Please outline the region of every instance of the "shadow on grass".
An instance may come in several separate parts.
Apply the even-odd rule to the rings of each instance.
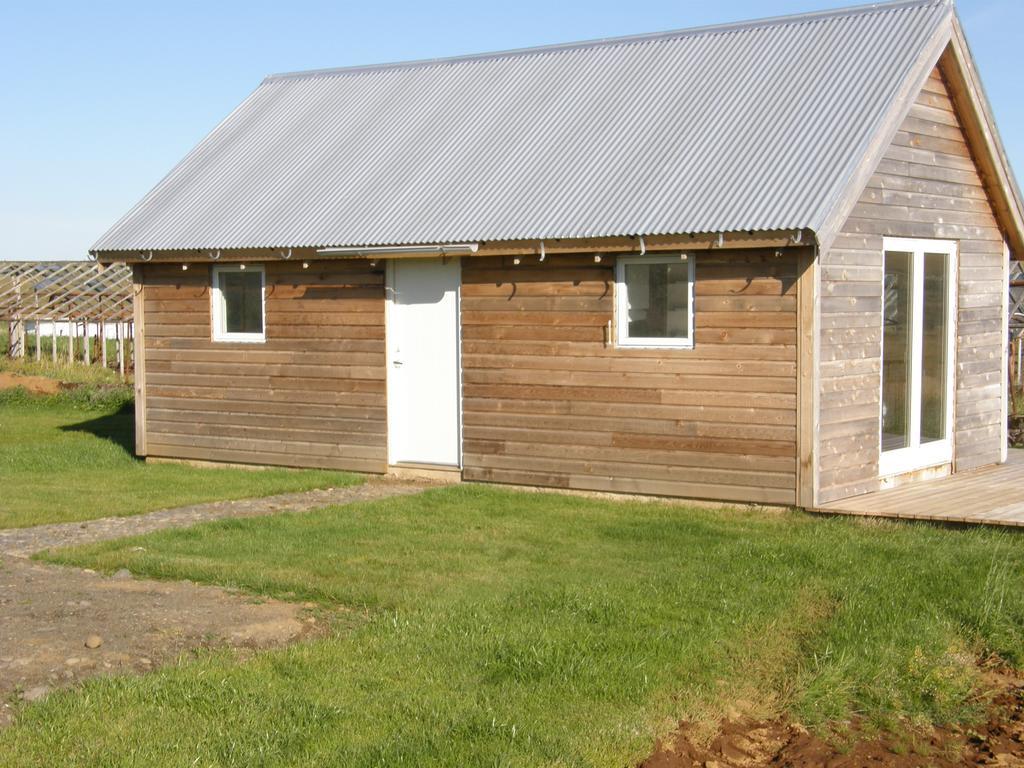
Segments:
[[[134,454],[134,405],[131,401],[122,405],[118,410],[98,417],[74,424],[68,424],[60,427],[61,431],[68,432],[83,432],[116,444],[135,460],[141,460]]]

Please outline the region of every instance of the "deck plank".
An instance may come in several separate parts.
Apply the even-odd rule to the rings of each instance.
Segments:
[[[826,513],[1013,526],[1024,526],[1024,450],[1010,450],[1006,464],[986,467],[941,478],[892,489],[874,492],[822,505],[817,511]]]

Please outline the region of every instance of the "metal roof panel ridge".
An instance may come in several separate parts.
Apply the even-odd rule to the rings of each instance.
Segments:
[[[432,58],[294,71],[270,74],[263,79],[264,83],[375,72],[393,69],[402,69],[493,60],[504,58],[631,44],[704,35],[723,34],[759,28],[809,23],[841,17],[848,17],[906,9],[945,6],[955,8],[955,0],[893,0],[889,2],[862,4],[832,9],[695,27],[569,42]]]

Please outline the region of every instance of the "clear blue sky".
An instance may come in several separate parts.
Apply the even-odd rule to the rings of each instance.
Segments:
[[[515,2],[319,2],[312,0],[251,0],[235,2],[181,0],[159,4],[97,0],[64,3],[34,0],[6,4],[0,14],[0,230],[4,234],[0,259],[83,259],[89,246],[269,73],[450,55],[694,26],[849,5],[841,0],[718,0],[714,2],[647,0],[519,0]],[[1024,90],[1021,57],[1024,4],[1019,0],[961,0],[958,7],[1018,178],[1024,170]]]

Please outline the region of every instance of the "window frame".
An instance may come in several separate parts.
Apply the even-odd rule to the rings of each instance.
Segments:
[[[232,343],[266,343],[266,276],[265,267],[261,265],[225,265],[213,265],[211,272],[211,322],[212,338],[213,342]],[[262,332],[256,333],[227,332],[226,327],[226,307],[224,297],[219,285],[219,275],[227,273],[240,273],[242,272],[259,274],[260,280]]]
[[[883,266],[886,252],[911,253],[913,266],[911,304],[911,366],[909,446],[882,451],[881,433],[884,384],[885,286],[883,273],[880,320],[881,334],[879,352],[879,478],[887,478],[952,462],[956,390],[956,348],[958,308],[959,244],[956,240],[884,237],[882,250]],[[920,415],[922,394],[922,359],[923,336],[922,321],[924,286],[924,253],[947,255],[946,272],[947,287],[946,306],[947,317],[946,362],[945,434],[942,439],[921,443]]]
[[[665,253],[618,257],[616,262],[615,281],[615,323],[616,335],[615,346],[622,348],[647,349],[692,349],[694,345],[694,290],[695,260],[693,254],[683,253]],[[684,337],[661,338],[657,337],[634,337],[629,334],[629,320],[628,293],[625,280],[627,265],[678,264],[685,261],[688,268],[687,319],[688,335]]]

